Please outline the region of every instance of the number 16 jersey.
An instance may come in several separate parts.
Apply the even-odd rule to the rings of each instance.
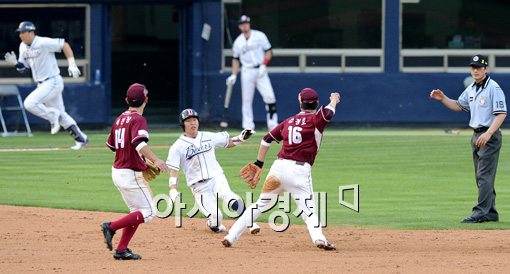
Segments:
[[[319,110],[313,113],[303,111],[293,116],[289,117],[272,130],[265,136],[263,141],[268,145],[271,141],[283,142],[281,151],[278,153],[278,157],[285,159],[306,162],[312,165],[318,152],[322,139],[323,132],[327,124],[329,123],[335,112],[334,108],[322,106]]]
[[[149,138],[147,123],[145,118],[136,111],[128,110],[121,114],[114,122],[107,140],[106,145],[115,152],[115,159],[113,167],[119,169],[131,169],[135,171],[143,171],[147,169],[147,166],[143,158],[136,149],[136,146],[143,141],[148,142]]]

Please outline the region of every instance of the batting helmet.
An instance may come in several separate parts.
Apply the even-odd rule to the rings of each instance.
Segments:
[[[16,30],[16,32],[22,32],[35,31],[36,29],[35,25],[31,22],[29,21],[25,21],[21,22]]]
[[[183,129],[184,129],[184,121],[189,118],[191,117],[195,117],[196,118],[200,121],[198,112],[193,109],[189,108],[188,109],[184,109],[181,113],[179,117],[180,124]]]

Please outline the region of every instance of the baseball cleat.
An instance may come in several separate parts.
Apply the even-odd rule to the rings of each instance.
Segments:
[[[254,235],[258,234],[260,231],[260,226],[258,224],[254,223],[253,223],[252,227],[249,229],[251,234]]]
[[[218,233],[224,232],[227,231],[226,227],[223,225],[221,225],[217,227],[209,227],[213,232]]]
[[[60,115],[60,111],[56,110],[55,110],[51,112],[53,112],[53,118],[49,121],[51,126],[51,134],[53,135],[58,133],[60,129],[59,119]]]
[[[113,256],[116,260],[139,260],[143,258],[138,254],[133,253],[128,247],[127,249],[119,251],[117,249]]]
[[[226,227],[224,225],[216,226],[212,226],[210,220],[207,220],[206,225],[207,223],[207,225],[213,232],[218,233],[224,232],[227,231]]]
[[[333,244],[325,240],[316,240],[315,243],[316,246],[321,249],[328,250],[326,251],[336,250],[336,246]]]
[[[232,245],[230,241],[225,237],[222,241],[222,244],[226,247],[231,247]]]
[[[109,228],[110,222],[106,222],[101,224],[102,231],[104,236],[104,242],[106,243],[107,247],[111,252],[112,250],[112,239],[115,234],[115,231],[113,231]]]
[[[70,149],[75,150],[79,150],[87,146],[88,142],[88,139],[86,139],[85,142],[81,142],[75,141],[75,145],[71,147],[70,148]]]

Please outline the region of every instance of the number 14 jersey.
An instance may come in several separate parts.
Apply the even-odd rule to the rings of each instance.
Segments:
[[[335,109],[328,106],[321,106],[319,110],[315,112],[307,112],[303,111],[293,116],[289,117],[268,133],[264,138],[263,143],[269,143],[272,141],[283,142],[281,151],[278,153],[278,157],[285,159],[306,162],[312,165],[318,152],[322,139],[324,129],[334,115]]]
[[[149,138],[147,123],[145,118],[137,112],[129,110],[121,114],[114,122],[107,140],[106,145],[115,152],[115,159],[113,167],[119,169],[131,169],[135,171],[143,171],[147,169],[147,166],[143,158],[136,149],[136,146],[143,141],[148,142]]]

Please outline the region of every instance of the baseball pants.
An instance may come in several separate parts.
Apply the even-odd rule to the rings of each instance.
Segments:
[[[141,172],[136,171],[129,169],[117,169],[112,167],[112,178],[113,182],[118,189],[122,196],[124,201],[131,212],[140,211],[142,214],[146,223],[152,220],[156,213],[156,207],[153,200],[151,191]]]
[[[473,134],[471,142],[472,147],[474,167],[477,186],[478,188],[478,201],[477,205],[473,207],[471,216],[475,218],[485,217],[490,220],[499,220],[498,212],[495,207],[496,192],[494,187],[500,149],[502,144],[502,135],[500,130],[497,130],[484,147],[478,148],[476,145],[476,141],[483,132]]]
[[[58,110],[60,114],[59,122],[62,127],[66,129],[77,123],[65,110],[62,93],[64,86],[62,77],[58,75],[38,84],[36,89],[29,94],[24,101],[24,106],[26,110],[37,116],[49,121],[54,117]]]
[[[269,77],[267,74],[260,78],[257,77],[259,68],[251,68],[243,67],[241,71],[242,102],[242,124],[243,128],[255,129],[253,114],[253,101],[255,93],[255,88],[258,90],[263,100],[266,105],[276,103],[276,99],[274,93]],[[266,115],[268,129],[270,130],[278,125],[278,118],[276,113],[272,114],[268,112]]]
[[[240,197],[231,190],[228,184],[228,181],[223,173],[203,182],[197,182],[190,187],[196,202],[198,204],[200,212],[206,216],[211,227],[216,227],[221,225],[223,216],[221,211],[219,209],[218,198],[227,203],[232,200],[236,200],[240,201]]]
[[[314,209],[315,205],[313,194],[311,171],[311,166],[307,163],[297,163],[296,161],[283,159],[277,159],[274,162],[267,176],[260,196],[256,203],[252,204],[235,223],[229,231],[227,238],[231,244],[238,240],[247,227],[251,227],[252,223],[264,212],[272,208],[274,204],[270,201],[275,201],[277,196],[284,192],[289,192],[294,200],[299,210],[304,211],[301,215],[307,226],[310,235],[313,243],[317,240],[327,240],[323,234],[319,219]]]

